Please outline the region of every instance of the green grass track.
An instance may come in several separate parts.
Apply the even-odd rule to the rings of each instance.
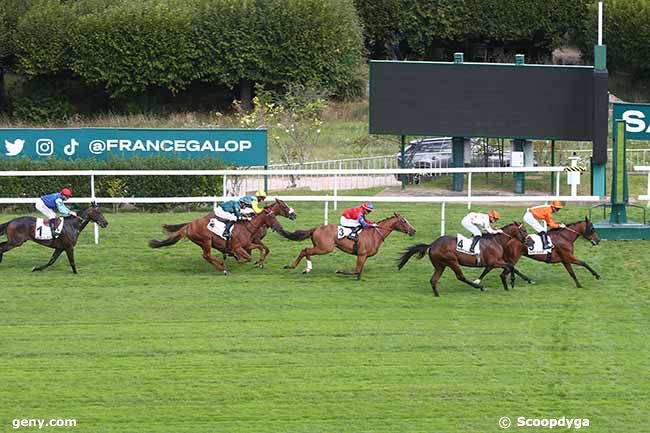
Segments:
[[[314,270],[309,276],[283,269],[309,242],[290,242],[271,232],[266,240],[272,250],[264,270],[230,261],[231,276],[218,275],[201,257],[199,248],[187,241],[157,251],[146,247],[149,238],[162,238],[160,224],[194,220],[200,213],[108,213],[109,227],[101,231],[101,245],[93,245],[91,229],[82,236],[76,252],[79,275],[72,275],[64,254],[56,265],[41,273],[30,273],[32,267],[46,262],[52,251],[31,243],[5,254],[0,270],[0,431],[14,431],[10,421],[21,418],[76,418],[78,427],[42,429],[59,432],[389,432],[499,432],[499,417],[589,418],[588,432],[650,432],[650,262],[647,242],[604,242],[594,248],[585,240],[577,240],[577,255],[590,263],[604,278],[598,282],[583,268],[575,268],[584,289],[577,289],[563,267],[521,259],[520,269],[538,282],[535,286],[521,285],[506,293],[495,270],[484,280],[489,289],[485,294],[460,283],[448,269],[440,281],[441,298],[433,298],[429,284],[432,268],[427,259],[411,262],[399,273],[394,266],[399,252],[412,243],[432,241],[440,232],[440,205],[377,205],[376,220],[400,210],[419,231],[413,239],[397,232],[389,237],[378,255],[368,260],[362,281],[334,274],[337,269],[353,269],[354,258],[339,252],[314,258]],[[292,203],[299,215],[297,222],[281,221],[287,229],[309,228],[322,223],[322,205]],[[455,234],[466,208],[448,205],[447,231]],[[561,221],[571,222],[585,217],[585,208],[570,207],[560,214]],[[500,207],[505,222],[522,217],[522,207]],[[466,276],[476,278],[481,270],[467,269]],[[509,431],[548,431],[513,427]],[[0,215],[0,223],[14,216]]]

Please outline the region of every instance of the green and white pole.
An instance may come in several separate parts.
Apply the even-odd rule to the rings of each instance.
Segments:
[[[452,157],[453,167],[458,168],[464,167],[464,147],[465,139],[462,137],[452,137]],[[463,191],[464,187],[464,173],[453,173],[453,180],[452,191]],[[454,53],[454,64],[464,64],[464,54],[460,52]]]
[[[614,133],[613,147],[612,168],[611,205],[612,209],[609,222],[613,224],[623,224],[628,222],[627,218],[626,209],[629,199],[626,159],[626,121],[617,119],[615,123],[616,127]]]
[[[520,172],[518,173],[514,173],[514,178],[515,182],[514,189],[514,193],[519,194],[525,194],[525,173]],[[523,139],[515,139],[513,145],[514,143],[514,152],[524,152],[525,140]],[[515,54],[515,64],[518,66],[525,66],[525,58],[523,54]]]
[[[599,0],[598,7],[598,44],[594,48],[594,68],[596,73],[601,72],[605,72],[607,69],[606,45],[603,45],[603,1]],[[591,168],[592,170],[592,195],[601,196],[601,197],[606,195],[606,164],[592,164]]]

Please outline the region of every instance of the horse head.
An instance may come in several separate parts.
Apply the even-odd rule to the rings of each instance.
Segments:
[[[268,208],[272,210],[276,213],[291,220],[295,220],[297,217],[295,210],[287,205],[284,201],[276,198],[275,203]]]
[[[261,220],[261,224],[273,229],[275,231],[282,228],[282,227],[275,217],[275,212],[266,207],[258,216]]]
[[[92,222],[97,223],[100,227],[104,228],[108,226],[108,223],[101,211],[99,207],[94,201],[91,206],[84,211],[84,218]]]
[[[513,237],[523,243],[528,248],[534,247],[534,241],[529,235],[523,223],[518,223],[520,222],[513,221],[512,227],[514,228],[514,233]]]
[[[416,233],[416,229],[412,226],[410,224],[404,217],[397,213],[394,213],[393,219],[397,219],[393,229],[409,235],[410,236],[414,236]]]
[[[581,233],[583,237],[591,242],[594,246],[600,244],[600,238],[597,233],[592,223],[587,216],[585,216],[584,227],[584,231]]]

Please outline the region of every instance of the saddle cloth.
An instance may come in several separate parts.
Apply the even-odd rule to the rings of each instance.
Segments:
[[[223,235],[223,234],[225,230],[225,223],[216,218],[211,218],[207,226],[208,230],[215,234],[223,239],[225,239]],[[232,234],[233,225],[230,229],[230,234]]]
[[[550,248],[545,250],[542,246],[541,236],[537,234],[530,234],[529,236],[534,242],[533,247],[529,247],[527,254],[530,255],[538,255],[546,254],[551,252],[553,248],[552,242],[549,236],[549,240]]]
[[[481,240],[478,242],[474,253],[470,252],[469,249],[472,243],[472,238],[468,238],[459,233],[458,232],[457,237],[456,247],[457,245],[457,251],[467,254],[472,255],[480,255]]]
[[[38,240],[53,240],[52,229],[49,225],[49,220],[42,218],[37,218],[36,221],[34,237]],[[55,231],[61,233],[63,229],[64,218],[57,218],[58,225]]]
[[[338,227],[337,234],[337,238],[338,240],[346,238],[351,234],[354,229],[352,228],[347,227],[339,225]]]

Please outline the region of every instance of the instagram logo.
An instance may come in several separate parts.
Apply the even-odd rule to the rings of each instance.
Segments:
[[[54,142],[50,139],[40,139],[36,141],[36,153],[40,156],[51,156],[54,152]]]

